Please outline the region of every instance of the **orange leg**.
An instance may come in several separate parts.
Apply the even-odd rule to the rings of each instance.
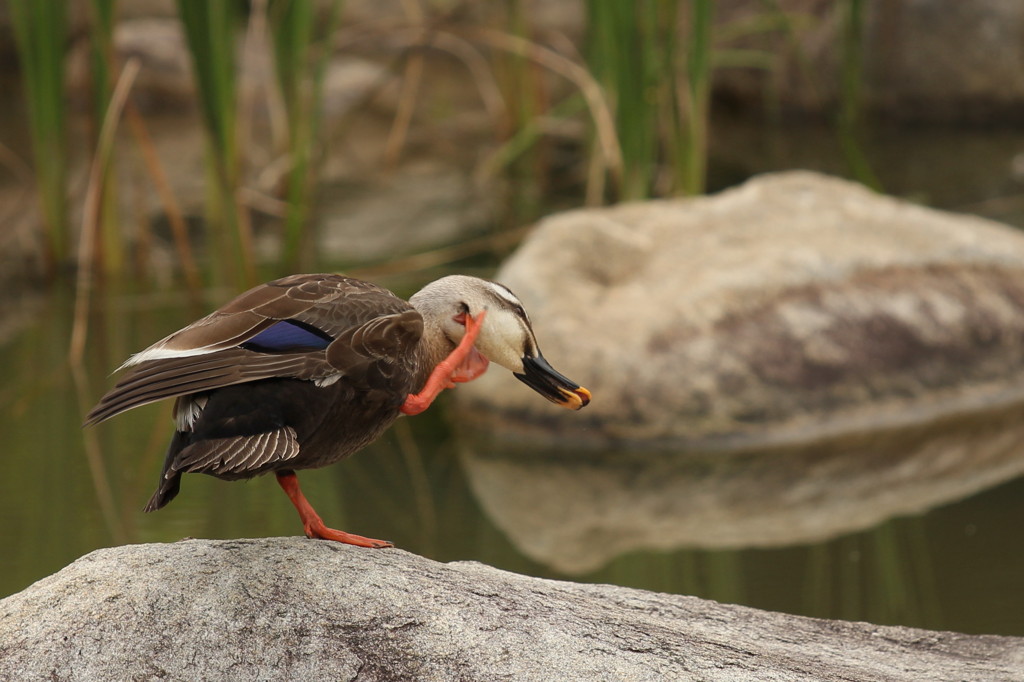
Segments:
[[[276,472],[278,482],[289,497],[298,512],[304,526],[306,537],[324,539],[362,547],[375,548],[394,547],[391,542],[373,539],[333,529],[326,527],[321,518],[312,507],[301,491],[296,474],[291,470]]]
[[[465,334],[455,349],[434,368],[420,392],[416,394],[410,394],[400,409],[405,415],[414,415],[423,412],[443,390],[454,387],[454,381],[468,381],[482,374],[487,369],[487,360],[474,349],[473,345],[479,334],[486,312],[482,311],[475,319],[469,315],[464,313]]]

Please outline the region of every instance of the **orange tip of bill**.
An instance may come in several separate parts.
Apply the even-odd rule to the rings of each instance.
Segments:
[[[588,405],[592,397],[590,391],[583,387],[579,387],[572,390],[561,388],[558,389],[563,399],[558,403],[563,406],[574,410],[578,410]]]

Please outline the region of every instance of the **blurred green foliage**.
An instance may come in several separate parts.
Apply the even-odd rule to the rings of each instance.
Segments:
[[[531,222],[551,208],[551,194],[572,185],[588,204],[698,193],[706,190],[712,87],[716,69],[729,65],[771,70],[777,63],[769,53],[731,47],[732,40],[760,32],[794,31],[795,21],[773,0],[752,3],[758,11],[733,25],[716,20],[714,0],[586,1],[582,55],[546,35],[525,3],[473,4],[459,18],[434,5],[403,4],[408,24],[374,29],[400,49],[404,81],[383,158],[392,165],[405,142],[424,67],[423,49],[440,46],[464,61],[481,91],[494,125],[497,150],[490,155],[489,171],[509,178],[516,222]],[[206,284],[247,286],[266,275],[316,267],[313,233],[319,171],[327,155],[323,117],[325,76],[343,30],[341,0],[177,0],[176,5],[191,59],[198,108],[206,133],[206,209],[199,231],[190,233],[175,210],[143,121],[129,101],[126,114],[173,227],[180,269],[194,294],[200,279],[190,253],[201,252]],[[47,262],[52,273],[70,261],[72,232],[68,227],[68,156],[64,66],[68,17],[67,2],[11,2],[27,100]],[[870,182],[873,176],[858,146],[863,122],[859,114],[864,2],[844,0],[839,9],[842,21],[842,103],[836,126],[854,176]],[[259,189],[277,209],[278,248],[257,260],[251,203],[244,198],[262,161],[252,155],[256,114],[269,117],[272,153],[281,163],[273,186]],[[116,0],[89,0],[86,27],[91,47],[93,115],[97,130],[120,70],[111,42],[116,22]],[[124,225],[116,213],[120,188],[108,172],[101,184],[95,259],[84,264],[116,275],[127,268]],[[565,162],[565,137],[549,133],[560,125],[590,118],[590,133],[574,139],[576,161]],[[273,78],[255,84],[243,80],[264,72],[245,63],[261,50],[271,52]],[[552,74],[568,81],[569,91],[552,85]],[[269,107],[254,107],[257,91]],[[139,227],[140,240],[145,241],[148,227]]]

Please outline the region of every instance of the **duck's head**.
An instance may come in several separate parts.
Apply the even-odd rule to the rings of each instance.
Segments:
[[[507,287],[492,281],[461,275],[452,275],[430,283],[412,297],[409,302],[428,320],[440,326],[443,333],[452,343],[457,344],[465,332],[465,315],[476,318],[485,310],[486,315],[474,347],[488,360],[508,369],[521,381],[554,403],[577,410],[587,405],[591,397],[590,392],[556,371],[546,360],[541,353],[528,316],[521,302]]]

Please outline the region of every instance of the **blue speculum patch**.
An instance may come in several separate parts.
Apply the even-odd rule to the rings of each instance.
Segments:
[[[309,326],[292,320],[284,320],[275,324],[260,332],[241,345],[251,350],[268,352],[304,349],[322,349],[327,347],[332,339],[324,333]]]

